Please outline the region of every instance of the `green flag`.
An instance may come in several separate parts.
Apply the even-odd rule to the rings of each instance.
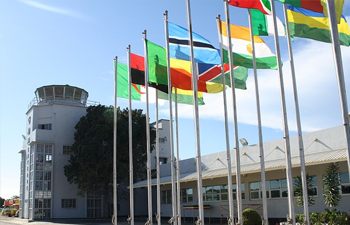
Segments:
[[[117,63],[117,97],[126,98],[128,99],[129,97],[129,90],[128,73],[128,69],[127,65],[121,63]],[[131,99],[134,100],[139,100],[140,102],[142,93],[141,90],[141,85],[133,84],[131,86]]]

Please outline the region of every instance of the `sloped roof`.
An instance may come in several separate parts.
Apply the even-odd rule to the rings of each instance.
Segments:
[[[345,148],[340,149],[323,151],[321,152],[305,154],[305,162],[306,166],[316,165],[334,162],[345,161],[347,160],[347,153]],[[227,177],[227,168],[223,166],[224,167],[213,169],[206,169],[202,170],[202,179],[209,179],[223,177]],[[265,161],[265,171],[272,171],[282,169],[284,169],[286,164],[285,158],[280,158],[278,159]],[[253,162],[255,163],[245,164],[241,165],[241,174],[255,173],[260,172],[260,162]],[[185,173],[180,175],[180,182],[197,181],[197,175],[196,171],[191,173]],[[300,157],[295,155],[292,159],[292,167],[300,167]],[[165,184],[171,184],[171,176],[165,176],[160,178],[160,183],[164,185]],[[147,187],[147,180],[145,180],[134,184],[134,188]],[[235,176],[235,166],[232,166],[232,172]],[[152,179],[152,185],[156,185],[156,179]]]

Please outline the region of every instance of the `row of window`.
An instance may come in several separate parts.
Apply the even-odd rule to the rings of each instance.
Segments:
[[[203,187],[203,200],[206,201],[221,201],[228,200],[228,185],[218,185],[214,186],[211,186]],[[235,201],[237,191],[236,184],[232,184],[232,188],[233,198]],[[241,191],[242,199],[245,199],[245,185],[243,182],[241,185]]]
[[[76,199],[62,199],[61,202],[61,207],[64,208],[76,208]]]
[[[191,188],[187,189],[182,189],[180,190],[180,194],[181,198],[180,198],[182,203],[186,203],[193,202],[193,189]],[[164,204],[171,204],[172,202],[172,191],[170,190],[165,190],[161,192],[161,203]]]
[[[286,179],[276,179],[272,180],[266,181],[266,190],[267,198],[287,198],[288,196],[287,183]],[[211,202],[216,201],[223,201],[228,200],[228,185],[217,185],[215,186],[211,186],[203,187],[203,201]],[[262,191],[261,182],[250,182],[249,185],[249,189],[250,199],[262,199]],[[341,185],[340,189],[342,194],[350,194],[350,190],[349,173],[339,173],[339,177]],[[189,202],[193,202],[193,189],[181,189],[181,202],[185,203]],[[166,190],[161,192],[161,204],[167,204],[171,203],[172,195],[172,190]],[[318,192],[317,187],[317,176],[311,176],[311,191],[309,194],[312,196],[317,196]],[[245,184],[241,183],[241,189],[242,199],[245,199]],[[232,190],[234,201],[236,198],[236,184],[233,184]],[[297,178],[293,178],[294,185]]]

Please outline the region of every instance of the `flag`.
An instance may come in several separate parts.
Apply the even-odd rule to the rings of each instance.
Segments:
[[[222,69],[221,65],[206,64],[200,63],[198,64],[199,76],[199,80],[208,81],[215,83],[222,83]],[[246,82],[248,75],[248,73],[247,68],[235,66],[234,69],[235,88],[242,89],[246,90]],[[230,72],[229,74],[230,69],[228,64],[224,64],[225,78],[225,83],[230,87],[231,87],[230,76]]]
[[[258,9],[259,10],[263,13],[268,15],[271,14],[271,6],[269,0],[230,0],[227,2],[231,5],[242,8]]]
[[[127,65],[120,63],[118,63],[117,68],[117,97],[125,98],[129,99],[128,73],[128,69]],[[143,85],[132,83],[131,86],[131,92],[132,96],[131,99],[134,100],[146,102],[146,93],[145,86]],[[156,89],[154,88],[150,88],[148,89],[149,95],[149,103],[155,103]],[[164,101],[162,100],[157,103],[160,105],[164,105]],[[166,89],[166,92],[159,91],[159,93],[164,93],[166,96],[168,91]]]
[[[278,1],[289,4],[295,7],[306,9],[311,11],[321,13],[327,16],[328,15],[327,6],[326,0],[276,0]],[[336,0],[334,1],[335,5],[335,8],[338,25],[340,22],[343,9],[344,0]]]
[[[260,11],[252,8],[251,13],[253,33],[253,34],[257,36],[274,36],[274,29],[273,16],[264,14]],[[286,36],[286,31],[284,25],[278,17],[276,17],[278,33],[278,36]]]
[[[323,5],[322,4],[321,0],[276,0],[283,3],[285,3],[290,4],[296,7],[307,9],[315,12],[324,13]]]
[[[134,84],[145,85],[145,62],[144,57],[131,53],[130,52],[130,57],[131,77],[131,82]],[[167,85],[150,82],[148,82],[149,86],[150,87],[155,88],[163,92],[168,93],[168,87]]]
[[[190,61],[189,33],[187,29],[173,23],[169,22],[168,24],[169,36],[169,45],[170,57],[173,58]],[[201,36],[193,32],[193,48],[195,61],[201,63],[220,64],[221,62],[220,55],[218,51],[208,40]]]
[[[295,7],[291,5],[287,5],[288,10],[287,11],[289,21],[290,29],[290,34],[296,37],[307,38],[319,41],[331,43],[331,36],[330,31],[329,20],[326,16],[321,13],[313,12],[309,10]],[[344,16],[342,16],[339,25],[338,23],[339,39],[341,45],[350,46],[350,37],[349,26],[346,21]]]
[[[177,102],[182,104],[186,104],[193,105],[193,91],[189,90],[187,90],[177,89]],[[203,92],[198,92],[198,105],[203,105],[205,104],[203,100]],[[159,99],[168,100],[168,94],[167,94],[163,92],[159,92],[158,95],[158,97]],[[175,90],[176,89],[172,88],[172,101],[175,101]]]
[[[129,84],[128,73],[128,69],[127,65],[117,62],[117,97],[125,98],[129,98]],[[141,95],[145,93],[141,91],[141,85],[136,84],[132,84],[131,87],[131,99],[134,100],[141,100]]]
[[[155,44],[147,40],[146,41],[147,45],[149,73],[149,81],[155,83],[163,84],[167,85],[167,71],[166,50],[162,47]],[[191,65],[189,61],[180,60],[176,59],[170,59],[171,74],[171,78],[172,82],[171,86],[174,87],[185,90],[192,90]],[[198,91],[203,92],[212,93],[216,93],[221,92],[223,88],[222,84],[212,83],[198,80]]]
[[[253,61],[251,44],[250,33],[250,29],[246,27],[239,26],[230,24],[233,57],[233,61],[234,65],[238,66],[242,66],[248,68],[253,68]],[[255,47],[256,65],[256,69],[277,69],[277,61],[275,56],[269,48],[261,38],[257,36],[254,36]],[[228,63],[228,37],[226,27],[226,23],[222,21],[218,21],[218,26],[222,39],[223,53],[224,63]]]

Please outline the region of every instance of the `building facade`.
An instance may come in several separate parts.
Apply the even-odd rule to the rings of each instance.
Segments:
[[[88,94],[84,89],[67,85],[51,85],[38,88],[35,92],[35,97],[29,105],[29,109],[26,113],[26,127],[25,144],[20,152],[22,156],[21,165],[21,183],[20,194],[21,202],[20,217],[29,219],[42,218],[61,218],[97,216],[102,213],[101,202],[101,197],[91,196],[82,197],[77,195],[78,191],[76,185],[68,183],[63,168],[68,162],[74,141],[75,126],[82,116],[86,114]],[[91,205],[92,200],[95,204]]]
[[[81,117],[86,115],[87,104],[96,104],[96,102],[88,102],[88,92],[83,89],[77,87],[66,85],[50,85],[37,88],[35,92],[35,97],[29,105],[29,109],[26,113],[26,134],[23,135],[24,141],[23,146],[20,152],[21,156],[20,193],[20,218],[32,219],[51,218],[96,218],[101,217],[104,213],[103,202],[104,199],[102,195],[97,193],[88,193],[84,196],[77,195],[78,189],[75,184],[69,184],[64,173],[64,166],[68,164],[73,148],[75,127]],[[161,134],[160,137],[161,155],[163,163],[170,162],[170,148],[168,143],[169,133],[169,120],[159,120],[159,126]],[[135,198],[139,202],[137,205],[139,214],[147,213],[146,204],[147,206],[146,190],[139,190],[135,192]],[[127,216],[129,213],[128,200],[119,201],[118,214]],[[152,151],[151,159],[155,162],[155,151]],[[152,162],[152,170],[156,167]],[[154,122],[151,126],[155,126]]]
[[[329,163],[339,163],[340,168],[339,179],[340,177],[341,200],[337,210],[349,212],[350,208],[350,184],[347,163],[347,155],[343,126],[308,133],[303,135],[305,149],[306,173],[312,177],[312,195],[316,203],[309,208],[310,213],[324,211],[326,207],[324,203],[322,179]],[[225,223],[229,215],[228,202],[227,168],[226,151],[202,156],[203,202],[206,206],[204,212],[205,219],[216,218]],[[286,218],[288,211],[288,194],[286,176],[286,166],[284,140],[280,139],[263,143],[264,149],[267,193],[268,215],[270,219]],[[254,208],[262,217],[262,199],[259,145],[254,145],[240,147],[242,204],[243,208]],[[198,215],[198,209],[189,206],[198,205],[198,197],[196,163],[196,157],[180,161],[181,185],[181,211],[182,219],[195,219]],[[162,216],[168,218],[172,216],[171,191],[171,180],[170,165],[162,165],[160,169],[161,173],[161,204]],[[292,161],[292,175],[294,179],[301,174],[297,135],[290,138]],[[232,165],[233,195],[236,200],[235,152],[231,151]],[[303,213],[303,208],[296,205],[296,199],[294,197],[295,213]],[[148,181],[142,181],[135,184],[135,188],[145,187]],[[234,206],[235,214],[237,217],[237,203],[235,199]],[[152,179],[152,185],[156,185],[156,180]]]

